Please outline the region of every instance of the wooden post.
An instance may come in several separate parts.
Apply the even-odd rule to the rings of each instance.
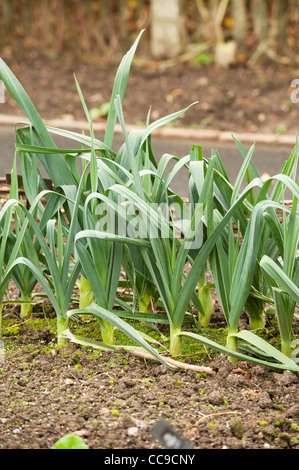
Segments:
[[[233,0],[232,6],[233,14],[233,35],[238,45],[242,45],[246,37],[247,33],[246,7],[245,2],[244,0]]]
[[[181,49],[181,30],[180,7],[180,0],[151,0],[151,53],[154,58],[172,58],[177,56]]]
[[[253,29],[254,28],[255,39],[259,42],[267,39],[268,32],[268,28],[267,7],[265,0],[253,0],[252,3]]]

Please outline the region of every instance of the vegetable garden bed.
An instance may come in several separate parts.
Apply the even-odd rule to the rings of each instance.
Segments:
[[[9,195],[0,212],[1,243],[0,248],[1,353],[4,399],[1,403],[5,440],[2,446],[51,447],[66,429],[86,437],[91,447],[151,447],[157,445],[149,436],[150,426],[162,416],[173,420],[195,447],[298,447],[298,321],[299,279],[298,246],[299,232],[297,171],[299,154],[298,141],[280,173],[263,182],[251,161],[254,145],[246,152],[241,142],[234,139],[243,160],[236,181],[230,182],[218,151],[213,149],[211,158],[204,159],[201,145],[194,145],[189,154],[179,159],[165,153],[157,164],[151,146],[151,132],[188,110],[182,110],[151,123],[149,114],[146,128],[127,133],[121,104],[138,38],[119,66],[112,93],[104,143],[94,137],[93,125],[77,79],[76,85],[90,128],[90,136],[45,126],[25,91],[4,62],[0,61],[0,77],[31,122],[16,125],[16,153],[10,178]],[[172,179],[183,167],[189,168],[188,201],[171,190]],[[49,419],[31,430],[33,406],[41,392]],[[50,134],[72,138],[79,144],[77,149],[58,149]],[[124,144],[116,154],[113,150],[113,137],[117,118],[123,130]],[[63,416],[70,401],[88,423],[87,429],[78,414],[72,424]],[[38,169],[38,160],[50,176],[46,181]],[[19,158],[22,176],[16,174],[16,158]],[[285,190],[292,191],[292,201],[285,201]],[[119,425],[125,442],[114,435]],[[202,425],[206,426],[207,440],[202,440]],[[167,173],[167,165],[173,159],[176,165]],[[279,411],[283,411],[283,424],[278,418]],[[58,414],[64,424],[57,427]],[[21,376],[15,369],[20,361]],[[35,433],[34,444],[27,439]],[[244,178],[248,185],[240,191]],[[259,422],[264,409],[268,414]],[[131,412],[136,401],[136,413]]]

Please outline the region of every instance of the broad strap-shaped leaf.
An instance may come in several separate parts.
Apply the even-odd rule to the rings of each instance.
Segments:
[[[232,196],[231,203],[234,203],[236,199],[238,196],[243,179],[252,157],[254,149],[254,145],[252,145],[247,154],[242,165],[235,182]]]
[[[182,319],[188,306],[191,297],[195,287],[201,274],[204,269],[209,256],[217,240],[222,234],[223,230],[234,215],[235,211],[240,207],[248,193],[254,187],[261,184],[260,180],[258,179],[252,181],[244,190],[236,201],[228,211],[219,224],[201,248],[193,263],[182,289],[180,298],[179,298],[175,308],[174,314],[177,324]]]
[[[278,264],[266,255],[264,255],[260,262],[261,267],[268,275],[272,279],[274,283],[276,283],[281,286],[282,289],[286,292],[299,304],[299,290],[298,286],[294,284],[294,283],[284,272],[278,265]]]
[[[274,348],[275,352],[271,349],[271,353],[274,360],[279,357],[280,361],[279,363],[262,360],[256,357],[251,356],[232,350],[213,341],[204,336],[200,335],[190,332],[186,332],[182,331],[180,334],[187,337],[215,350],[227,355],[237,358],[237,359],[250,362],[277,369],[290,370],[297,372],[299,371],[299,366],[289,359],[283,354],[281,358],[281,352]],[[253,344],[257,344],[257,336],[247,330],[243,330],[233,335],[238,338],[243,339],[252,343]],[[264,341],[263,348],[268,350],[267,345],[269,344]],[[251,335],[246,335],[247,333],[251,333]],[[260,341],[258,343],[260,346]]]
[[[47,130],[51,133],[60,136],[68,138],[78,142],[86,146],[91,147],[92,143],[91,137],[86,135],[77,133],[73,131],[61,129],[49,126],[47,126]],[[96,149],[103,152],[103,151],[113,159],[117,156],[114,151],[103,142],[97,138],[93,137],[93,142]]]
[[[145,341],[138,331],[129,324],[113,313],[113,312],[101,307],[94,302],[83,310],[70,311],[68,315],[81,314],[92,314],[97,317],[112,324],[126,335],[129,337],[146,351],[148,352],[160,362],[167,367],[173,370],[177,369],[170,364],[151,346]]]
[[[285,369],[292,370],[299,372],[299,366],[295,362],[269,343],[258,336],[251,331],[247,330],[243,330],[231,335],[243,340],[244,340],[260,349],[277,361],[282,365]],[[273,366],[276,367],[276,365]]]
[[[23,87],[4,61],[0,57],[0,77],[3,81],[8,92],[17,103],[28,118],[35,130],[38,136],[39,141],[46,147],[56,148],[56,144],[50,135],[47,129],[35,107]],[[57,154],[54,166],[52,161],[48,163],[47,171],[55,186],[68,182],[66,180],[70,175],[68,174],[67,167],[61,155]]]
[[[106,130],[104,140],[105,144],[110,148],[112,148],[115,126],[117,117],[117,113],[114,105],[116,97],[119,95],[122,102],[124,96],[128,80],[131,64],[140,39],[144,31],[143,29],[139,34],[137,38],[134,43],[130,49],[125,55],[122,60],[117,71],[113,87],[107,120]]]
[[[160,127],[168,124],[179,117],[186,112],[187,112],[190,107],[198,103],[199,102],[194,102],[185,108],[169,115],[161,118],[155,121],[148,126],[145,130],[141,141],[141,145],[144,145],[143,144],[152,133],[155,130]]]

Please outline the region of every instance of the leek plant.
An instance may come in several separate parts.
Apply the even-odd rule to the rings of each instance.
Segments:
[[[97,158],[96,151],[94,145],[94,138],[93,125],[86,106],[81,89],[77,81],[76,82],[78,92],[90,127],[91,147],[89,156],[90,166],[91,193],[85,201],[84,210],[83,230],[76,235],[76,241],[81,240],[76,245],[77,254],[81,265],[81,279],[89,293],[88,303],[83,306],[87,307],[95,299],[100,307],[108,311],[112,309],[114,305],[119,282],[121,268],[123,247],[121,243],[115,244],[108,243],[104,240],[91,234],[97,233],[96,228],[101,221],[101,214],[96,214],[100,207],[97,203],[98,195],[104,193],[111,185],[117,181],[122,183],[122,179],[113,170],[116,164],[106,159]],[[109,345],[114,344],[114,325],[105,319],[100,319],[100,325],[103,342]],[[122,169],[121,164],[117,164],[120,169],[123,173],[128,174],[128,170]],[[106,139],[111,143],[112,135],[108,133]],[[84,236],[87,241],[85,245],[81,242]],[[114,127],[114,118],[111,118],[112,122],[111,126]],[[79,297],[82,299],[82,292]],[[82,300],[79,306],[82,307]]]
[[[15,164],[12,171],[11,185],[9,199],[1,209],[0,214],[0,273],[2,290],[0,286],[0,338],[2,335],[2,322],[3,300],[6,288],[10,279],[7,275],[6,272],[16,259],[18,250],[23,240],[23,236],[26,229],[26,224],[24,224],[22,229],[16,237],[13,249],[8,253],[7,245],[10,235],[12,220],[14,212],[14,205],[16,201],[12,196],[16,194],[18,190],[17,187],[17,178],[15,172]]]
[[[225,205],[225,193],[220,192],[219,177],[223,182],[223,176],[219,170],[217,155],[211,157],[209,165],[214,161],[214,176],[215,184],[207,203],[205,213],[208,236],[199,253],[196,257],[184,285],[184,289],[189,292],[194,285],[194,270],[199,268],[199,263],[205,262],[210,256],[210,265],[214,281],[226,312],[228,327],[227,347],[222,347],[197,334],[186,332],[180,333],[197,340],[218,350],[224,352],[234,360],[241,357],[250,361],[269,365],[272,361],[279,362],[275,367],[298,369],[293,361],[287,360],[285,354],[281,355],[277,349],[272,347],[256,335],[248,331],[238,331],[238,324],[241,313],[250,292],[256,265],[256,259],[264,223],[263,219],[266,209],[279,208],[280,204],[267,199],[267,194],[271,181],[263,186],[261,180],[257,177],[250,181],[241,194],[239,193],[242,177],[249,166],[254,146],[247,154],[232,191],[228,206],[223,214],[214,208],[215,199]],[[240,248],[238,241],[234,239],[232,229],[227,230],[226,226],[233,218],[242,228],[243,242]],[[277,180],[296,193],[297,189],[292,179],[286,175],[275,175]],[[260,188],[254,207],[249,202],[253,188]],[[254,355],[248,357],[237,350],[243,341],[242,348]],[[245,220],[244,214],[249,213],[249,222]],[[178,302],[176,309],[182,305],[181,297]]]
[[[292,324],[294,316],[295,306],[299,299],[298,293],[299,279],[299,267],[297,254],[299,238],[299,216],[297,204],[297,198],[295,195],[292,202],[292,208],[288,217],[284,216],[284,220],[281,224],[276,221],[276,228],[275,235],[277,238],[277,243],[281,250],[280,257],[274,260],[266,255],[264,255],[260,263],[262,270],[265,272],[266,278],[272,290],[274,302],[281,342],[281,349],[284,354],[291,358],[291,336]]]
[[[42,218],[38,224],[32,214],[35,208],[36,204],[33,205],[29,212],[24,206],[19,205],[20,210],[24,211],[26,218],[26,224],[23,225],[22,230],[29,222],[36,238],[35,242],[28,236],[26,240],[26,246],[29,259],[23,256],[19,257],[12,263],[6,267],[6,278],[18,266],[21,264],[25,265],[34,275],[46,294],[54,309],[57,317],[57,339],[58,345],[63,345],[66,341],[62,334],[68,327],[69,318],[67,314],[74,287],[80,271],[80,262],[73,259],[73,249],[77,218],[80,208],[79,203],[84,177],[84,173],[77,191],[75,200],[67,200],[73,207],[71,225],[67,228],[63,223],[60,211],[58,210],[61,206],[61,200],[68,199],[65,195],[58,192],[48,190],[49,199]],[[42,197],[46,193],[40,192],[38,199]]]
[[[36,109],[21,84],[1,58],[0,60],[0,76],[4,83],[7,90],[19,105],[22,110],[29,119],[29,123],[22,123],[26,127],[16,130],[17,142],[20,144],[33,144],[32,139],[34,139],[34,144],[42,148],[38,154],[38,158],[52,181],[55,188],[64,184],[75,184],[75,179],[62,155],[57,152],[54,159],[44,149],[49,148],[53,150],[58,149]],[[33,201],[31,188],[36,186],[36,180],[34,183],[26,178],[26,173],[22,173],[25,192],[30,202]],[[40,190],[48,190],[47,186],[39,171],[38,179]],[[37,169],[37,166],[33,161],[33,166]],[[47,197],[47,192],[44,196]]]
[[[297,369],[293,361],[286,360],[285,355],[280,356],[278,351],[255,335],[237,331],[237,323],[250,289],[256,259],[254,254],[257,249],[262,225],[262,218],[267,202],[262,200],[254,209],[251,224],[245,236],[235,268],[233,282],[238,287],[234,291],[234,299],[236,303],[231,310],[230,339],[226,348],[197,334],[186,332],[181,329],[199,278],[205,269],[207,261],[217,241],[224,233],[226,226],[239,210],[250,192],[256,185],[262,186],[262,182],[258,179],[250,183],[235,201],[206,240],[193,260],[190,271],[186,277],[183,272],[185,264],[189,257],[189,248],[187,242],[191,240],[187,235],[181,245],[175,238],[168,222],[162,217],[161,212],[156,211],[133,191],[122,185],[113,185],[109,190],[109,194],[114,193],[121,195],[124,200],[136,205],[140,213],[140,223],[144,222],[144,227],[148,227],[148,221],[162,233],[169,233],[169,237],[147,237],[136,240],[128,239],[123,241],[129,244],[139,242],[145,260],[161,297],[168,319],[170,330],[170,350],[173,355],[180,354],[182,343],[182,336],[189,336],[196,340],[227,354],[231,357],[247,360],[265,365],[277,364],[265,359],[274,358],[280,363],[274,367]],[[200,211],[208,209],[207,196],[213,201],[213,174],[216,164],[216,160],[214,156],[209,163],[208,172],[202,190],[202,196],[206,202],[200,207]],[[264,355],[263,359],[242,354],[237,349],[237,340],[244,340],[254,345]],[[112,197],[106,195],[99,196],[109,205],[115,208]],[[243,293],[240,298],[238,282],[242,276]],[[111,242],[118,242],[115,235],[110,238]],[[120,216],[126,219],[127,215],[125,211]],[[115,319],[115,314],[111,312],[111,321]],[[100,237],[104,236],[109,238],[108,234],[96,235]]]
[[[36,225],[35,216],[37,208],[41,198],[47,195],[48,191],[42,191],[33,202],[29,212],[25,207],[22,201],[13,198],[12,196],[17,194],[16,160],[14,160],[11,181],[10,197],[3,207],[0,213],[1,230],[0,249],[1,283],[0,281],[0,333],[1,335],[2,317],[2,304],[6,289],[10,280],[14,280],[24,296],[24,289],[26,293],[31,293],[31,287],[36,284],[36,279],[32,279],[27,270],[20,269],[20,264],[24,258],[20,257],[20,254],[24,253],[24,245],[26,252],[31,259],[38,260],[39,249],[37,253],[33,246],[33,239],[31,229],[28,230],[29,219],[34,231]],[[12,221],[13,217],[16,229],[13,233],[12,229],[13,224]],[[39,238],[44,241],[44,234]],[[23,211],[27,217],[21,216]],[[19,221],[22,221],[22,226],[19,225]],[[24,278],[20,278],[23,274]],[[33,273],[34,278],[36,273]]]
[[[36,277],[33,274],[25,265],[22,264],[16,265],[12,273],[12,278],[14,283],[19,289],[21,301],[20,304],[20,318],[28,318],[31,316],[33,309],[33,291],[37,283]],[[21,230],[21,228],[25,222],[25,215],[23,211],[14,211],[15,234],[11,229],[6,243],[5,254],[5,264],[7,265]],[[18,255],[27,257],[28,256],[26,248],[26,239],[28,235],[33,240],[34,234],[30,226],[29,225],[28,231],[25,235],[20,247]]]
[[[18,201],[11,199],[3,206],[0,212],[1,233],[0,244],[0,267],[1,271],[0,298],[0,338],[2,335],[2,322],[3,300],[8,284],[11,279],[11,276],[9,276],[10,268],[13,264],[17,257],[18,249],[22,242],[26,228],[26,224],[23,225],[23,229],[18,235],[15,241],[14,246],[8,257],[7,248],[7,242],[9,235],[10,226],[13,215],[13,207]]]
[[[260,267],[259,263],[257,262],[252,284],[252,288],[245,304],[245,307],[249,315],[250,325],[251,329],[255,330],[264,327],[266,314],[266,305],[272,303],[271,294],[271,290],[265,279],[264,274]],[[277,244],[277,239],[273,236],[275,232],[275,227],[273,225],[277,218],[275,212],[275,208],[268,207],[264,215],[265,219],[268,223],[264,223],[261,235],[260,245],[257,258],[258,262],[264,255],[276,260],[282,245]],[[287,161],[283,163],[279,174],[291,177],[295,182],[298,164],[299,152],[298,140],[296,137],[296,143],[290,156]],[[271,180],[275,183],[269,196],[265,194],[265,198],[269,199],[274,202],[279,202],[285,199],[286,184],[279,180],[275,181]],[[251,161],[246,171],[247,177],[247,182],[251,181],[252,177],[258,178],[258,174]],[[234,139],[243,157],[246,158],[246,152],[241,142]],[[257,199],[253,191],[248,199],[248,203],[254,207]],[[274,231],[272,234],[271,227],[273,227]]]
[[[178,113],[166,117],[149,125],[139,141],[139,146],[132,147],[132,142],[127,134],[123,117],[120,100],[116,98],[115,106],[122,129],[125,141],[129,165],[132,172],[132,178],[129,186],[117,184],[110,187],[109,199],[103,195],[99,197],[111,206],[115,195],[119,195],[125,201],[138,209],[140,213],[139,219],[141,238],[140,243],[136,243],[139,239],[126,244],[151,247],[150,254],[146,248],[141,250],[143,258],[155,286],[161,297],[168,316],[170,328],[170,352],[174,355],[181,353],[181,338],[178,334],[185,315],[182,315],[177,323],[173,319],[173,312],[177,296],[180,295],[180,289],[186,262],[189,250],[186,246],[190,239],[186,238],[183,243],[180,252],[178,240],[169,225],[169,220],[163,218],[161,210],[151,207],[151,203],[161,201],[158,197],[163,186],[157,185],[153,187],[155,196],[151,198],[142,185],[140,173],[138,167],[138,160],[141,155],[139,151],[154,128],[168,122],[175,117]],[[188,162],[189,156],[182,161],[178,163],[164,183],[164,197],[167,197],[167,188],[177,169]],[[158,232],[162,230],[162,239],[150,234],[154,227]],[[123,217],[130,225],[132,221],[126,212]],[[197,213],[192,220],[199,224],[200,218]],[[153,172],[153,176],[158,178],[161,174]]]
[[[244,306],[252,307],[252,303],[248,301],[255,275],[257,271],[257,260],[261,253],[260,244],[264,241],[262,254],[269,252],[276,253],[277,248],[270,231],[265,229],[263,213],[266,207],[270,212],[277,202],[267,199],[268,183],[259,193],[249,213],[249,220],[245,227],[243,242],[240,247],[239,233],[236,240],[231,224],[226,236],[217,240],[210,257],[210,265],[218,296],[221,303],[228,327],[227,347],[234,351],[238,350],[237,332],[239,320]],[[254,147],[251,148],[245,158],[237,178],[231,197],[231,205],[238,199],[238,193],[243,178],[249,166]],[[263,323],[260,313],[252,308],[248,308],[251,325],[254,329],[262,327]],[[208,237],[213,232],[215,225],[215,217],[212,206],[208,212]],[[249,192],[248,208],[253,199],[253,195]],[[281,194],[281,188],[276,187],[276,193]],[[257,185],[261,188],[261,182],[256,177]],[[242,221],[237,220],[238,231]],[[267,237],[267,243],[264,242]]]
[[[153,130],[154,126],[158,126],[162,123],[159,121],[147,126],[146,130],[132,136],[128,135],[128,143],[131,149],[135,149],[136,155],[136,164],[138,168],[141,182],[142,192],[140,193],[143,200],[150,205],[168,208],[175,204],[181,207],[185,206],[183,200],[171,190],[171,184],[173,179],[183,166],[187,166],[189,159],[189,155],[180,158],[167,154],[162,155],[160,160],[157,164],[151,147],[150,135],[148,135],[148,129]],[[139,246],[129,244],[124,251],[123,264],[132,287],[136,296],[139,307],[139,311],[145,313],[150,312],[151,308],[151,303],[156,301],[159,294],[157,287],[152,278],[151,273],[145,261]],[[175,115],[171,115],[164,118],[162,122],[169,122],[179,114],[175,112]],[[134,206],[138,214],[138,206],[131,205],[133,221],[135,216]],[[173,168],[166,174],[169,162],[174,162]],[[146,138],[142,135],[145,131]],[[130,183],[129,187],[133,187]]]
[[[223,231],[225,218],[232,215],[233,212],[231,208],[202,247],[202,251],[195,260],[195,267],[208,247],[212,250],[210,263],[216,273],[214,280],[216,287],[218,282],[218,291],[222,297],[225,314],[228,327],[227,346],[223,347],[200,335],[182,331],[183,335],[189,337],[226,354],[234,362],[239,359],[274,367],[299,371],[298,367],[292,360],[252,332],[245,330],[238,331],[238,324],[241,313],[249,293],[255,267],[257,251],[263,224],[263,214],[268,207],[282,208],[280,204],[269,201],[261,200],[256,205],[253,211],[248,229],[245,235],[241,248],[237,245],[237,241],[233,239],[232,230],[230,237],[230,250],[226,257],[222,245],[218,243],[220,226]],[[298,299],[298,289],[293,285],[286,290]],[[240,353],[240,349],[247,351],[250,355]],[[232,276],[228,270],[233,267]],[[261,267],[265,268],[265,259]],[[211,241],[215,239],[214,247]],[[284,290],[287,284],[285,280]],[[235,205],[242,200],[236,201]],[[224,264],[229,261],[230,265]],[[270,258],[266,260],[272,262]],[[244,196],[243,192],[240,197]]]
[[[30,270],[25,267],[27,266],[21,265],[16,266],[12,273],[12,278],[15,284],[18,288],[21,296],[20,314],[21,318],[29,318],[33,309],[32,296],[32,292],[37,282],[35,277]],[[9,261],[23,226],[25,222],[25,216],[23,211],[14,210],[14,217],[13,224],[11,224],[7,239],[6,240],[4,256],[5,265],[9,265]],[[15,157],[11,177],[11,184],[9,196],[9,199],[13,199],[18,200],[18,182],[16,172],[16,159]],[[29,226],[19,248],[18,257],[22,254],[26,256],[26,243],[27,237],[34,238],[34,233]],[[22,199],[19,203],[23,204]]]
[[[144,131],[146,136],[136,140],[136,134],[131,135],[131,139],[126,132],[119,96],[114,103],[124,134],[126,150],[126,159],[124,161],[123,150],[120,151],[121,157],[118,161],[124,164],[126,168],[119,163],[115,166],[127,177],[125,183],[117,175],[107,168],[106,163],[101,158],[97,161],[102,170],[98,175],[100,192],[89,195],[85,204],[84,217],[84,230],[76,235],[76,240],[88,237],[88,249],[80,243],[76,247],[83,271],[91,286],[98,305],[109,311],[111,310],[115,302],[116,293],[119,281],[123,249],[121,243],[107,243],[101,232],[94,227],[97,221],[93,216],[92,211],[88,211],[88,204],[96,199],[108,202],[105,192],[114,187],[118,187],[120,191],[119,195],[125,198],[127,191],[141,201],[152,202],[141,181],[142,175],[155,175],[154,171],[145,169],[139,172],[137,160],[141,158],[143,144],[149,136],[149,128],[151,132],[160,122],[153,123]],[[113,325],[109,325],[106,321],[101,321],[102,339],[109,344],[113,344]],[[130,255],[129,261],[133,261],[136,267],[141,260],[139,251],[133,252],[132,247],[140,247],[140,242],[126,242]],[[151,290],[153,283],[145,284],[140,288],[139,311],[143,312],[143,304],[145,296],[151,297]],[[116,203],[117,199],[111,190],[109,202],[110,206],[114,203],[115,215],[120,211]],[[169,121],[174,118],[174,114],[166,118],[161,122]],[[117,231],[118,218],[115,218],[116,226],[112,228]],[[176,172],[172,170],[168,183]],[[130,266],[128,259],[125,260],[126,266]],[[132,149],[137,152],[136,160]],[[119,183],[108,187],[114,181]],[[150,274],[152,274],[148,265],[146,264]],[[183,164],[178,161],[179,167]],[[146,304],[150,301],[147,297]],[[111,240],[111,234],[107,237]],[[143,275],[143,283],[146,276]],[[127,239],[122,238],[123,242]]]
[[[200,233],[200,227],[203,210],[203,204],[199,204],[192,216],[191,220],[184,220],[186,226],[183,240],[181,243],[176,236],[174,229],[159,207],[153,206],[146,201],[142,199],[133,191],[121,185],[115,185],[110,188],[110,193],[114,193],[120,195],[126,201],[132,204],[138,208],[140,214],[139,221],[143,236],[139,239],[143,257],[149,271],[162,300],[168,319],[170,330],[170,352],[173,356],[181,354],[182,346],[181,330],[191,299],[195,297],[195,284],[188,297],[184,297],[186,305],[176,313],[176,308],[184,290],[184,282],[186,278],[184,270],[189,257],[190,246],[194,241],[194,237]],[[202,189],[202,195],[206,194],[207,187],[211,184],[212,178],[207,178],[204,186]],[[106,201],[111,207],[111,198],[107,198]],[[119,215],[125,218],[128,217],[126,213]],[[209,169],[212,175],[212,164]],[[131,219],[126,219],[129,224]]]
[[[193,146],[190,152],[189,175],[189,185],[188,183],[189,197],[190,213],[193,214],[195,210],[196,204],[200,200],[200,196],[206,176],[208,163],[203,160],[202,146]],[[213,282],[208,285],[207,280],[208,260],[201,274],[198,283],[198,296],[201,306],[198,312],[198,322],[201,327],[208,327],[213,312],[214,306],[211,290],[214,286]],[[191,260],[197,254],[197,250],[190,250],[190,254]],[[205,236],[203,232],[201,236]]]
[[[256,180],[260,186],[260,182],[259,176],[251,160],[254,149],[254,145],[246,152],[241,142],[234,138],[242,156],[244,161],[234,184],[230,183],[225,170],[220,159],[218,152],[213,152],[217,158],[217,167],[215,173],[215,179],[217,204],[214,213],[215,221],[223,216],[231,205],[237,200],[242,182],[246,173],[248,185]],[[227,257],[226,265],[229,265],[229,272],[231,277],[232,275],[235,263],[238,256],[239,246],[248,228],[251,215],[256,203],[256,199],[254,186],[248,193],[246,198],[240,209],[236,212],[228,229],[225,234],[221,239],[221,243],[224,248],[219,247],[220,240],[216,251],[222,250],[222,263],[214,264],[214,276],[217,277],[215,270],[217,267],[221,269],[224,262],[224,258]],[[256,262],[250,292],[245,304],[249,317],[249,321],[251,329],[256,329],[264,326],[264,309],[265,301],[260,296],[252,295],[257,290],[261,291],[264,286],[264,281]],[[225,291],[227,293],[232,277],[220,282],[227,283]],[[268,235],[262,231],[261,238],[268,241]],[[223,300],[229,311],[229,303],[228,298]],[[237,231],[237,236],[235,241],[234,237],[233,226]],[[260,245],[265,251],[267,247],[267,242],[264,246],[260,241]],[[219,296],[219,290],[223,289],[218,283],[217,289]]]
[[[113,105],[116,95],[123,99],[127,83],[130,68],[134,54],[143,31],[142,30],[133,45],[121,62],[117,72],[112,93],[105,136],[105,142],[95,139],[93,134],[87,137],[71,132],[45,126],[37,111],[23,87],[1,58],[0,63],[0,77],[3,81],[8,91],[18,104],[30,121],[29,125],[24,122],[22,128],[16,130],[16,135],[25,192],[27,198],[30,204],[36,196],[36,190],[47,190],[45,181],[38,168],[37,159],[41,164],[55,187],[65,186],[63,188],[78,186],[80,177],[77,160],[72,157],[79,152],[71,150],[60,153],[50,134],[61,135],[77,141],[84,145],[90,145],[92,157],[90,161],[91,171],[90,189],[86,188],[82,194],[90,190],[94,191],[96,187],[96,158],[95,154],[97,150],[101,151],[103,156],[113,160],[116,155],[111,149],[117,115]],[[72,209],[66,201],[63,208],[69,224],[71,224]],[[83,292],[81,298],[81,305],[83,296],[90,288],[86,279],[81,278]],[[80,213],[78,223],[82,222]],[[84,155],[84,148],[80,152]],[[90,301],[93,298],[91,293]],[[84,201],[83,197],[82,206]]]
[[[122,237],[117,235],[93,230],[95,231],[84,231],[76,235],[76,241],[85,236],[101,239],[108,240],[115,245],[122,242],[128,245],[135,245],[140,247],[147,266],[164,303],[170,324],[171,338],[171,352],[174,354],[179,347],[174,345],[176,341],[174,338],[175,325],[172,320],[167,300],[171,300],[168,284],[164,276],[167,276],[169,282],[169,273],[162,261],[161,257],[157,256],[159,252],[168,250],[168,254],[174,258],[176,255],[176,239],[173,240],[173,247],[171,247],[170,241],[165,238],[165,242],[166,248],[160,247],[160,239],[147,237],[137,238]],[[151,222],[153,229],[153,224],[160,228],[159,214],[156,212],[133,192],[121,185],[115,185],[110,188],[110,193],[121,194],[128,201],[138,203],[141,211],[143,211],[143,222],[147,216]],[[79,245],[76,247],[81,254],[80,259],[84,268],[88,266],[88,273],[90,282],[92,283],[92,275],[96,276],[96,272],[91,264],[92,258],[87,256],[86,249],[84,252],[82,246],[79,250]],[[100,299],[96,302],[101,306],[102,302],[100,298],[100,293],[102,289],[98,289],[97,293],[95,292],[96,299]],[[113,198],[102,195],[101,198],[106,200],[108,204],[112,205]],[[122,212],[119,207],[118,215],[126,220],[127,214],[125,210]],[[164,231],[170,227],[162,220],[161,225]],[[153,248],[153,253],[157,258],[148,255],[147,250],[151,251]],[[98,274],[96,285],[101,285]],[[168,298],[164,294],[165,286],[167,290]],[[113,312],[111,312],[111,319],[113,319]],[[147,315],[142,318],[146,321]],[[156,259],[157,259],[158,266],[156,266]],[[141,225],[142,219],[139,220]],[[170,270],[172,266],[168,266]],[[177,282],[175,286],[177,289]]]
[[[112,244],[102,239],[91,236],[99,232],[95,227],[94,220],[89,210],[89,206],[96,197],[93,192],[87,199],[84,208],[84,230],[76,233],[76,241],[85,238],[87,243],[76,243],[76,248],[79,261],[80,260],[83,279],[87,279],[93,293],[93,296],[98,305],[108,310],[112,310],[114,306],[120,276],[122,257],[122,243]],[[114,344],[114,326],[105,320],[100,320],[100,325],[103,342],[107,344]]]
[[[252,212],[250,220],[245,233],[242,245],[240,246],[239,233],[236,240],[234,234],[232,224],[230,224],[223,244],[222,239],[218,239],[211,253],[210,260],[211,272],[228,327],[227,347],[237,352],[237,339],[231,334],[237,332],[239,320],[245,303],[249,294],[253,277],[260,240],[260,230],[261,232],[260,220],[254,225],[254,217]],[[248,153],[238,174],[231,198],[231,205],[238,199],[239,189],[253,152],[254,146],[252,146]],[[207,215],[208,238],[214,230],[215,224],[215,218],[213,206],[207,211]],[[247,256],[250,252],[250,258]]]

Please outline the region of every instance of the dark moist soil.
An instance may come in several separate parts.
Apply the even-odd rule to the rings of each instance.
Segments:
[[[6,305],[4,312],[4,323],[10,321],[10,333],[2,338],[5,349],[4,359],[0,367],[0,449],[50,449],[60,437],[70,433],[81,436],[90,449],[164,449],[150,432],[160,419],[166,420],[196,449],[299,449],[299,375],[293,372],[280,371],[241,361],[234,365],[225,357],[198,346],[204,353],[199,363],[194,356],[179,358],[192,365],[208,366],[214,374],[206,374],[191,370],[178,369],[173,371],[153,360],[145,360],[123,350],[116,352],[103,352],[70,343],[59,350],[55,345],[55,328],[48,327],[52,319],[52,325],[56,315],[47,303],[36,306],[32,318],[36,322],[43,320],[42,326],[34,327],[31,321],[20,320],[18,306]],[[221,309],[216,299],[210,328],[226,328]],[[246,315],[242,315],[242,328],[246,328],[248,321]],[[298,325],[294,324],[294,331],[298,331]]]
[[[291,81],[298,77],[298,69],[273,62],[250,66],[246,63],[241,63],[227,69],[219,69],[212,64],[198,65],[192,63],[182,63],[168,68],[162,63],[146,60],[136,60],[132,66],[123,105],[126,124],[142,125],[146,122],[148,110],[151,106],[151,119],[154,120],[184,108],[196,101],[199,102],[172,124],[181,127],[189,127],[236,132],[295,134],[298,130],[299,104],[291,103],[291,93],[295,91],[291,86]],[[26,56],[11,55],[9,51],[1,56],[23,85],[43,119],[53,119],[58,118],[86,120],[84,112],[76,88],[74,78],[75,73],[82,90],[89,110],[110,101],[115,74],[121,57],[108,64],[103,64],[100,58],[92,63],[81,63],[67,56],[54,60],[49,58],[35,56],[34,52]],[[6,103],[0,107],[1,114],[21,114],[18,105],[6,94]],[[105,122],[105,116],[97,120]]]

